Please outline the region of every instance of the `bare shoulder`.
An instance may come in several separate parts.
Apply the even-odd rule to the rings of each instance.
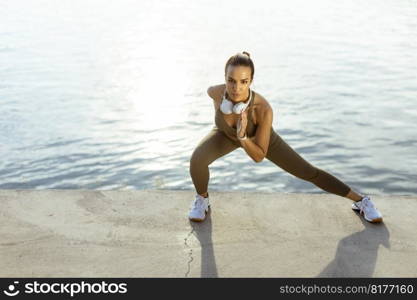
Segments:
[[[217,102],[221,100],[223,94],[225,89],[225,84],[217,84],[219,85],[215,85],[208,87],[207,92],[207,93],[211,98]]]

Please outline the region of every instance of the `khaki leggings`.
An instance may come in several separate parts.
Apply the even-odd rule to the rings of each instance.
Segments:
[[[271,139],[266,158],[287,172],[299,178],[310,182],[325,191],[344,197],[349,193],[351,188],[332,175],[312,165],[304,159],[298,154],[276,133],[272,130]],[[209,174],[209,170],[208,166],[217,159],[231,152],[241,146],[229,138],[218,128],[214,127],[210,133],[202,139],[192,154],[190,161],[190,173],[193,183],[198,194],[205,194],[208,190]]]

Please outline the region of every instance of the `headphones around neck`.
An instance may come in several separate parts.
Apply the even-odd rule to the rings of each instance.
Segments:
[[[225,89],[220,107],[221,111],[225,114],[232,114],[230,113],[241,114],[248,106],[252,98],[252,91],[250,88],[249,99],[246,103],[244,102],[240,102],[236,104],[232,104],[234,103],[226,98],[226,91]]]

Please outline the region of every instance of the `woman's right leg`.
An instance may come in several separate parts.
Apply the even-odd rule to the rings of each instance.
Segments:
[[[239,147],[223,134],[216,126],[211,132],[200,141],[193,153],[190,160],[190,173],[193,183],[198,194],[203,195],[207,193],[209,178],[209,170],[208,166],[217,159],[235,150],[235,149]]]

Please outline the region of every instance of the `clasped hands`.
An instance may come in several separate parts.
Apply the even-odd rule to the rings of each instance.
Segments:
[[[247,120],[247,113],[245,109],[240,115],[240,117],[237,122],[236,130],[238,138],[243,138],[246,136]]]

